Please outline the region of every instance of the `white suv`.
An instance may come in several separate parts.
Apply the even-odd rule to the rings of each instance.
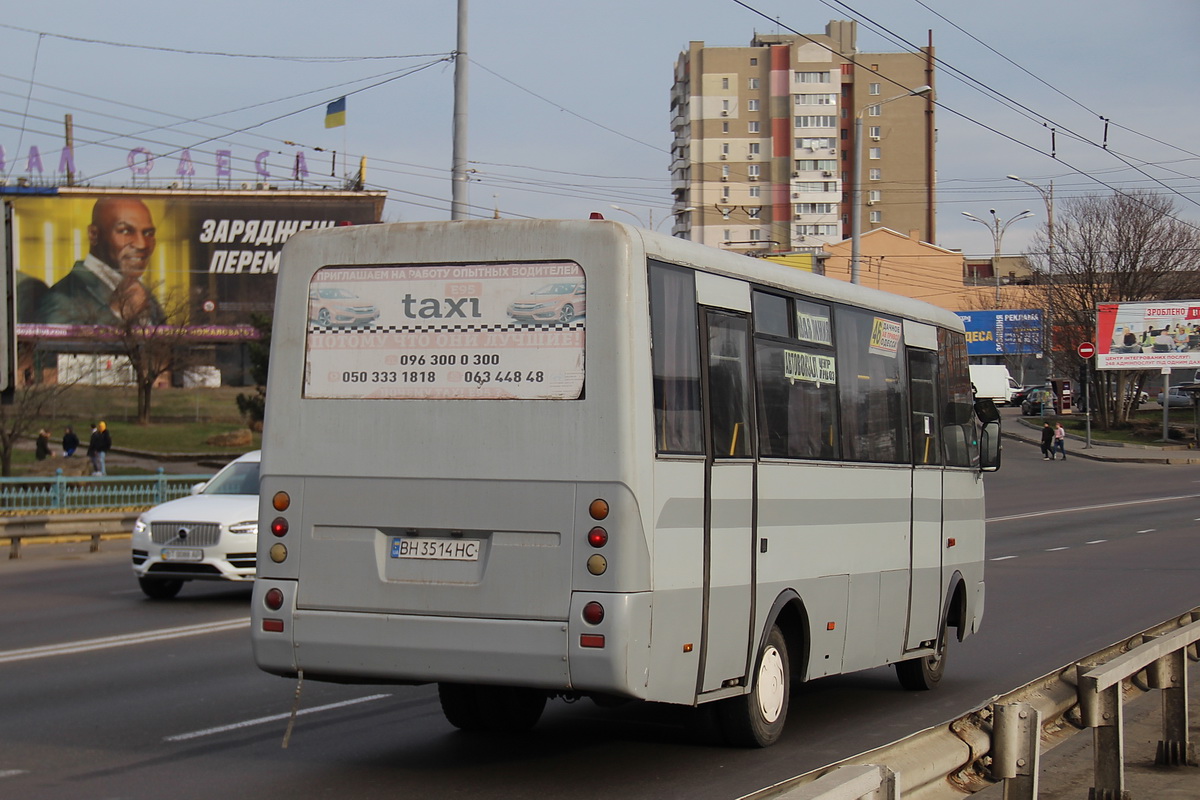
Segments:
[[[258,523],[258,492],[260,451],[252,451],[229,463],[208,481],[194,487],[192,495],[161,504],[143,513],[134,524],[132,535],[132,564],[141,588],[149,598],[168,599],[178,594],[184,582],[191,580],[251,581],[255,578]]]

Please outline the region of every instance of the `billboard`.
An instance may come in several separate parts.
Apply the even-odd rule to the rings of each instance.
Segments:
[[[968,356],[998,356],[1040,353],[1043,348],[1042,310],[1037,309],[1020,310],[1000,310],[955,312],[963,321],[966,331]]]
[[[17,336],[23,339],[77,341],[102,335],[104,327],[128,323],[185,325],[195,340],[218,342],[253,338],[251,314],[272,312],[281,249],[290,236],[305,229],[380,221],[385,192],[113,190],[60,189],[44,195],[11,195],[5,200],[12,213],[12,253],[16,284]]]
[[[1200,368],[1200,299],[1141,303],[1111,303],[1097,305],[1096,369],[1125,369]]]

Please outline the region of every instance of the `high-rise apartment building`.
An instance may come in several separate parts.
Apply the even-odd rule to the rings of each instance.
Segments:
[[[934,240],[934,107],[931,98],[909,95],[915,88],[933,85],[932,45],[915,53],[858,53],[855,21],[831,21],[819,35],[756,35],[749,47],[709,47],[693,41],[677,61],[671,98],[673,141],[672,185],[674,196],[675,232],[700,243],[755,254],[811,252],[851,236],[854,159],[861,158],[861,232],[882,226],[929,241]],[[855,141],[856,119],[861,114],[862,141]]]

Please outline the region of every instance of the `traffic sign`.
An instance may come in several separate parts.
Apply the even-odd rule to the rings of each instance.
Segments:
[[[1088,359],[1092,358],[1095,354],[1095,345],[1090,342],[1082,342],[1077,347],[1077,353],[1081,358]]]

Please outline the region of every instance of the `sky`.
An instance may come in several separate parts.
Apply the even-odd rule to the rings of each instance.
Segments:
[[[1034,214],[1007,227],[1001,242],[1004,254],[1020,254],[1047,218],[1043,195],[1006,177],[1012,173],[1045,188],[1053,181],[1057,208],[1079,195],[1143,189],[1170,195],[1180,219],[1200,225],[1200,110],[1195,88],[1200,72],[1200,3],[1190,0],[1136,3],[1095,0],[968,2],[961,0],[790,0],[611,0],[603,4],[558,0],[468,0],[466,43],[468,80],[467,157],[471,161],[470,209],[477,216],[584,218],[591,212],[662,228],[670,209],[670,92],[675,62],[691,40],[714,46],[746,46],[757,33],[822,33],[829,19],[857,19],[862,52],[896,52],[933,42],[936,55],[938,244],[974,256],[992,255],[994,230],[962,215],[1005,221],[1028,209]],[[66,114],[73,116],[76,172],[95,186],[165,185],[176,177],[183,148],[191,155],[196,189],[213,187],[216,150],[229,150],[233,185],[256,181],[256,157],[276,185],[287,186],[300,151],[312,186],[337,186],[366,159],[366,187],[389,192],[384,221],[449,219],[457,0],[350,0],[340,3],[212,0],[191,4],[126,0],[117,7],[80,0],[11,5],[0,19],[0,143],[9,180],[28,174],[30,149],[36,147],[49,180],[58,166]],[[325,129],[325,105],[346,96],[347,125]]]

